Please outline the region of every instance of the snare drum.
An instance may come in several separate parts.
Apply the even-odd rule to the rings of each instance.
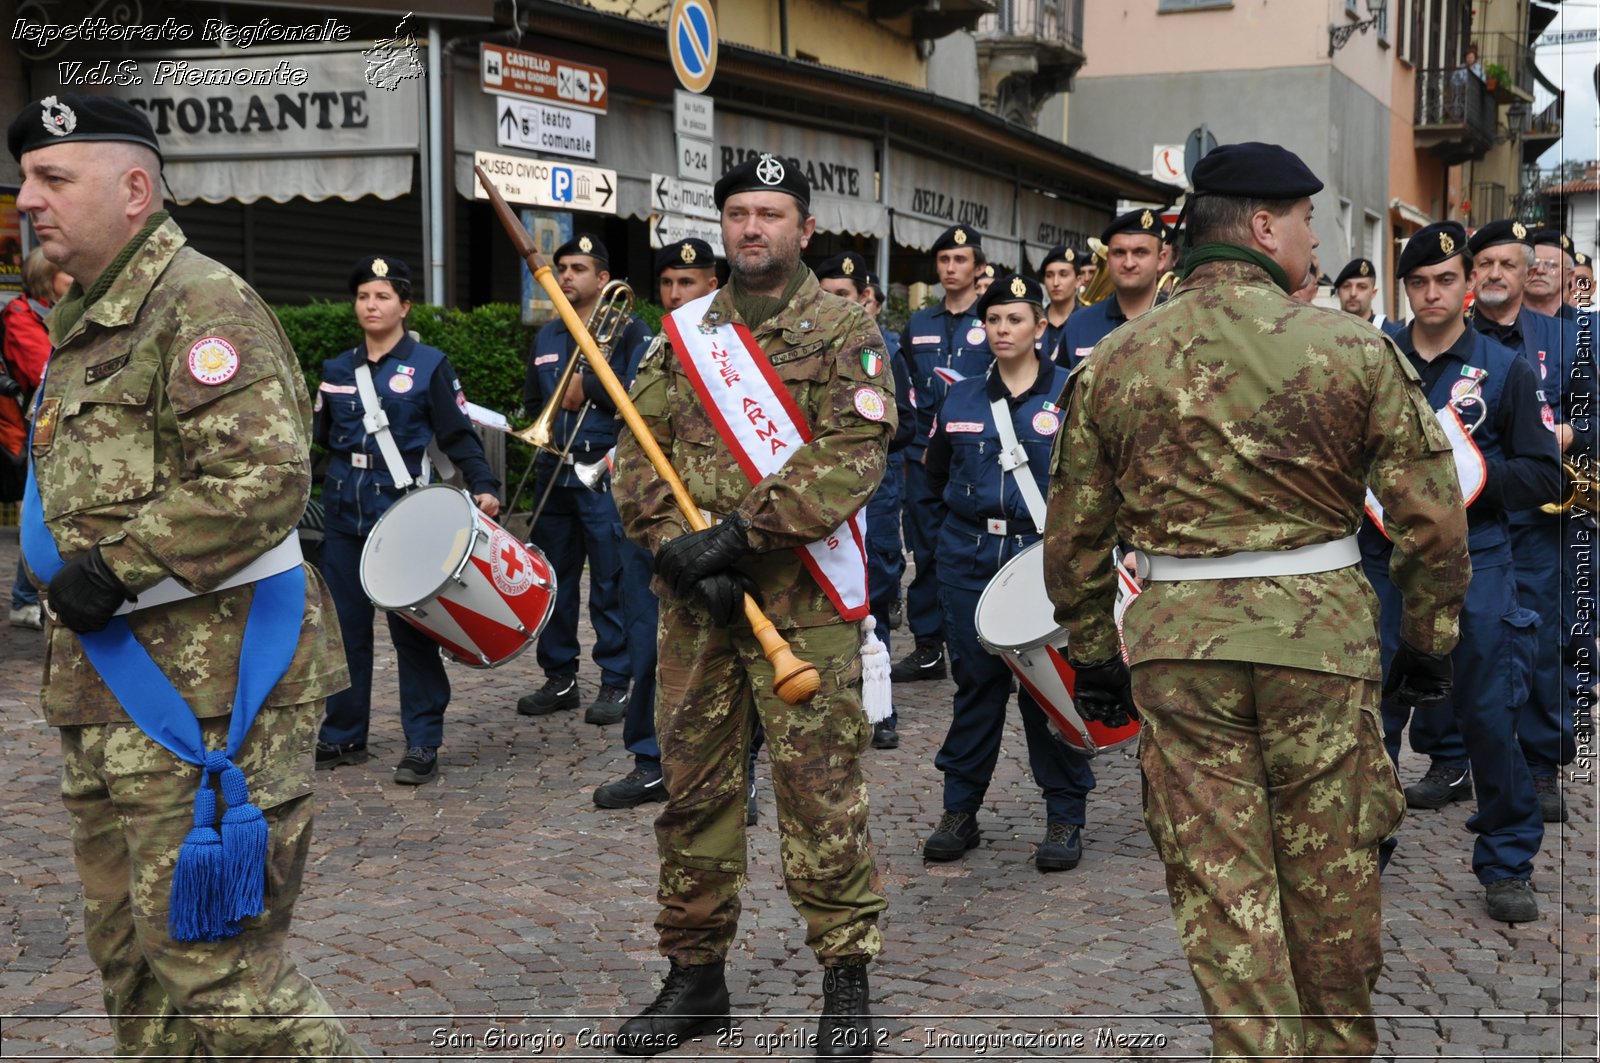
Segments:
[[[553,610],[557,579],[541,551],[520,542],[477,508],[467,491],[437,483],[412,491],[396,501],[374,526],[361,555],[360,578],[365,593],[379,607],[394,612],[440,644],[449,655],[472,667],[495,667],[517,656],[537,639]]]
[[[1002,658],[1046,716],[1058,737],[1073,751],[1090,757],[1134,741],[1140,728],[1137,720],[1116,728],[1081,719],[1072,699],[1076,676],[1066,658],[1067,632],[1057,624],[1044,584],[1043,542],[1027,547],[1003,567],[983,591],[975,614],[978,640],[991,652]],[[1117,614],[1119,630],[1121,613],[1137,589],[1118,564],[1119,585]]]

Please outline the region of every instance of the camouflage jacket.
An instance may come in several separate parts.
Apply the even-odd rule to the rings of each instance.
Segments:
[[[1287,549],[1339,539],[1357,530],[1369,483],[1394,522],[1393,578],[1405,597],[1402,636],[1423,651],[1448,652],[1457,639],[1457,619],[1470,575],[1464,510],[1450,447],[1410,367],[1389,339],[1362,320],[1290,300],[1253,263],[1219,262],[1199,266],[1169,301],[1108,336],[1068,382],[1066,424],[1056,442],[1045,542],[1046,584],[1075,659],[1103,660],[1116,650],[1110,549],[1116,540],[1157,555],[1195,557]],[[1126,613],[1124,636],[1132,662],[1162,658],[1245,660],[1371,678],[1379,676],[1376,598],[1358,565],[1347,569],[1290,577],[1152,583]]]
[[[75,286],[51,322],[54,345],[32,450],[46,522],[65,560],[99,543],[109,566],[135,594],[173,575],[190,590],[201,591],[230,577],[295,529],[310,488],[308,394],[288,340],[268,306],[233,272],[188,247],[180,228],[168,218],[154,231],[101,298],[81,313],[82,291]],[[130,613],[131,631],[201,718],[231,712],[240,647],[252,590],[247,586]],[[307,605],[300,641],[291,668],[266,701],[268,705],[294,704],[324,697],[349,683],[331,600],[315,570],[307,566]],[[41,698],[48,723],[57,726],[113,722],[126,716],[87,659],[74,632],[51,625]]]
[[[887,448],[896,427],[894,388],[881,334],[860,306],[826,292],[808,275],[788,307],[750,330],[813,432],[811,442],[794,453],[783,469],[752,486],[708,415],[663,334],[643,357],[632,391],[633,401],[698,506],[715,520],[737,511],[750,521],[749,542],[757,553],[737,566],[755,579],[766,601],[768,616],[778,628],[838,622],[842,619],[793,548],[824,538],[867,502],[885,473]],[[630,432],[622,432],[618,441],[612,492],[629,538],[651,551],[688,529],[665,483],[658,477]],[[709,324],[739,320],[727,288],[714,297],[704,318]],[[884,411],[879,421],[858,413],[858,394],[876,392],[877,405],[862,400],[859,405]],[[671,593],[656,579],[653,590],[666,601]]]

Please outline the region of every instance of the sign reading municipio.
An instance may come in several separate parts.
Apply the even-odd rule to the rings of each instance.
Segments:
[[[607,71],[602,68],[485,42],[481,47],[481,78],[483,91],[498,95],[512,95],[591,111],[601,114],[606,113],[608,102]]]

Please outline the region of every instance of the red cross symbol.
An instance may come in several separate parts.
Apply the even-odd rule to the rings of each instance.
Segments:
[[[500,556],[505,563],[509,578],[515,582],[524,566],[519,553],[514,544],[507,542]]]

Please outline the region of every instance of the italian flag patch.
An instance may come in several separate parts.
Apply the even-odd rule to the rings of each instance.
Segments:
[[[883,365],[883,357],[873,350],[864,350],[861,357],[864,370],[869,377],[875,377],[881,372]]]

